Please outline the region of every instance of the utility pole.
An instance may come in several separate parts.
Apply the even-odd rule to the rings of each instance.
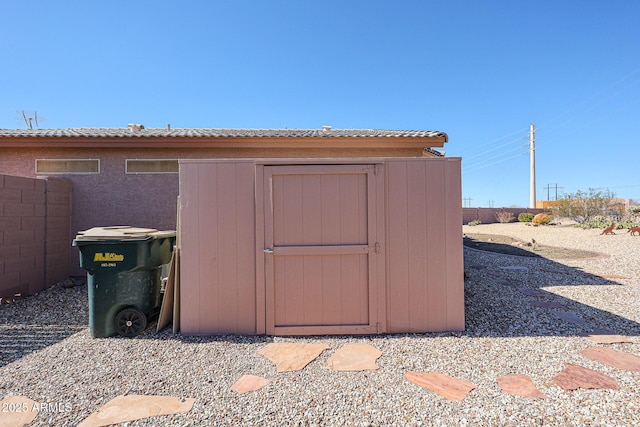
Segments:
[[[534,125],[533,122],[530,126],[530,204],[529,208],[536,208],[536,189],[535,166],[535,132]]]
[[[557,202],[558,198],[558,188],[562,189],[565,187],[558,187],[558,185],[556,182],[555,187],[555,199]]]
[[[471,202],[472,198],[468,197],[467,197],[463,198],[463,199],[465,207],[471,207]]]

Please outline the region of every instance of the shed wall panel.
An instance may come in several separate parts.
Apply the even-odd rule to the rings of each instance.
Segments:
[[[387,327],[388,332],[422,332],[464,329],[463,266],[460,220],[461,216],[460,159],[433,159],[417,161],[410,159],[388,159],[387,164],[387,296],[388,300]]]
[[[252,160],[218,160],[180,163],[182,268],[181,273],[181,329],[184,334],[265,333],[265,319],[273,318],[276,325],[335,325],[334,332],[344,325],[366,323],[370,306],[368,299],[381,300],[377,312],[382,314],[377,332],[426,332],[464,329],[464,295],[461,218],[460,159],[384,159],[384,168],[369,177],[384,185],[384,191],[372,194],[367,208],[359,194],[367,188],[367,182],[342,182],[339,176],[317,177],[309,173],[299,182],[295,173],[274,188],[274,211],[289,212],[284,222],[264,222],[265,196],[271,184],[256,177],[256,170],[262,175],[264,167]],[[376,250],[385,261],[374,269],[367,267],[366,256],[320,254],[316,256],[289,254],[288,260],[271,267],[264,263],[265,236],[272,234],[283,237],[284,250],[304,252],[304,246],[322,244],[376,244]],[[374,241],[360,224],[352,220],[360,209],[380,213],[368,217],[373,224],[382,222],[384,233]],[[281,291],[265,293],[265,275],[280,275]],[[377,277],[380,296],[360,285],[350,287],[343,284],[365,283],[367,277]],[[335,276],[330,286],[319,287],[317,278]],[[360,303],[343,311],[344,298]],[[281,328],[282,333],[298,333],[293,329]],[[347,198],[341,197],[343,190],[353,196]],[[318,301],[317,307],[305,302]],[[292,242],[300,246],[286,248]],[[334,209],[342,204],[344,210]],[[318,310],[324,306],[332,310]]]
[[[252,161],[231,163],[194,163],[180,166],[181,258],[181,331],[186,334],[222,334],[227,333],[256,334],[255,272],[255,244],[254,165]]]

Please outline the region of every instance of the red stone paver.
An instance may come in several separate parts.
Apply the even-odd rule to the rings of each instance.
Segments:
[[[566,309],[567,307],[559,303],[550,301],[532,301],[531,300],[530,305],[537,307],[546,308],[553,308]]]
[[[251,375],[244,375],[230,387],[231,389],[241,394],[251,391],[255,391],[265,386],[269,383],[269,380],[259,376]]]
[[[175,397],[168,396],[120,395],[110,401],[88,417],[77,426],[80,427],[96,427],[128,422],[154,416],[187,413],[192,409],[195,399],[191,398],[185,400]]]
[[[25,426],[35,419],[39,414],[37,402],[34,401],[24,396],[10,396],[0,400],[0,426],[16,427],[21,426]]]
[[[437,393],[450,400],[462,401],[470,391],[477,387],[472,383],[437,372],[425,373],[409,371],[404,375],[408,381]]]
[[[573,364],[565,363],[565,368],[552,379],[553,382],[565,390],[574,390],[579,388],[590,389],[611,389],[618,390],[619,388],[618,384],[615,379],[593,370]]]
[[[585,336],[585,338],[595,343],[602,344],[625,343],[629,343],[633,342],[626,337],[620,335],[612,334],[592,334]]]
[[[589,326],[589,322],[578,316],[574,313],[569,311],[555,311],[554,313],[561,318],[569,322],[577,324],[581,326]]]
[[[327,361],[327,365],[330,370],[341,371],[351,371],[376,370],[380,367],[375,363],[377,358],[381,356],[382,352],[368,344],[347,344],[336,351]]]
[[[629,277],[611,274],[594,274],[595,276],[603,278],[612,279],[629,279]]]
[[[497,379],[499,385],[503,392],[513,395],[518,396],[536,399],[547,397],[537,389],[530,378],[528,376],[521,374],[508,374]]]
[[[258,351],[258,354],[263,355],[276,364],[277,372],[301,370],[317,357],[325,350],[330,347],[324,343],[305,344],[303,343],[271,343]]]
[[[548,296],[548,294],[547,293],[536,289],[526,288],[518,288],[518,291],[525,295],[539,298]]]
[[[609,348],[601,347],[589,347],[581,352],[582,355],[590,359],[604,363],[615,368],[629,371],[640,372],[640,357],[635,355]]]

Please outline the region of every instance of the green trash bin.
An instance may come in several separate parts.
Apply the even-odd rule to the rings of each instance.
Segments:
[[[121,226],[115,227],[97,227],[79,233],[73,241],[73,246],[78,246],[80,253],[80,266],[87,271],[89,319],[89,328],[93,337],[108,337],[117,334],[127,337],[133,337],[144,331],[150,318],[158,313],[161,302],[161,266],[170,262],[176,235],[175,231],[163,231]]]

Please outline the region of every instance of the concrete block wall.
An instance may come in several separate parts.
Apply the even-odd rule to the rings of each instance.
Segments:
[[[0,297],[10,297],[16,294],[30,295],[68,277],[68,257],[69,252],[71,185],[63,179],[37,179],[4,175],[0,175]],[[65,264],[57,264],[55,258],[56,252],[67,258]],[[52,188],[52,199],[57,202],[48,204],[48,188]],[[48,261],[48,254],[54,258]]]
[[[511,212],[515,217],[514,221],[517,221],[517,218],[520,213],[531,213],[536,214],[545,212],[545,209],[523,208],[463,208],[463,226],[474,220],[479,220],[484,224],[498,223],[499,222],[496,218],[496,213],[502,211]]]
[[[58,178],[46,178],[46,213],[45,217],[46,237],[45,256],[46,260],[45,271],[45,285],[49,286],[68,278],[70,274],[69,268],[70,264],[70,249],[73,236],[71,232],[72,204],[72,182],[66,179]]]

